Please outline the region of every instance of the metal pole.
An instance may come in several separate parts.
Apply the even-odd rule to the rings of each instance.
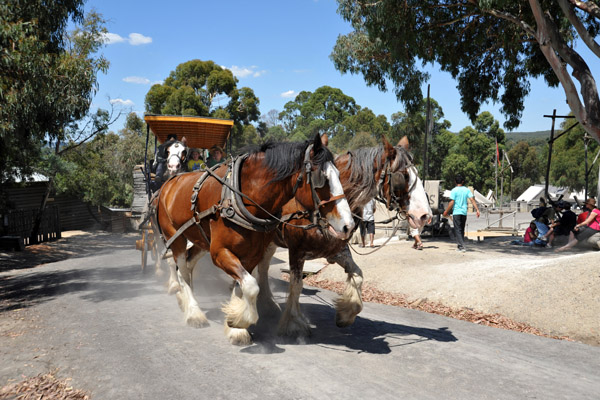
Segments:
[[[495,199],[496,206],[497,208],[499,204],[498,187],[498,148],[497,137],[495,140],[496,147],[495,150]]]
[[[588,147],[589,137],[585,133],[583,139],[584,143],[585,155],[585,199],[589,198],[588,197],[588,178],[589,174],[588,167]]]
[[[549,144],[548,151],[547,166],[545,180],[546,178],[545,187],[545,192],[546,200],[549,200],[549,194],[548,190],[549,186],[549,177],[551,161],[552,150],[554,138],[554,133],[556,114],[556,109],[553,110],[552,120],[552,124],[551,128]]]
[[[427,180],[428,166],[428,133],[430,122],[430,86],[428,83],[427,96],[426,113],[426,117],[424,133],[424,143],[423,150],[424,148],[423,161],[423,182]]]

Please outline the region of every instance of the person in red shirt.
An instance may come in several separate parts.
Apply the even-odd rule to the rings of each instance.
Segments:
[[[595,208],[596,204],[596,200],[593,198],[588,198],[584,204],[584,211],[578,215],[577,220],[577,224],[581,224],[588,217],[589,213],[589,211]]]

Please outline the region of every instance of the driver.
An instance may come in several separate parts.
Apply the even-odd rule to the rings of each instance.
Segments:
[[[153,190],[156,191],[162,184],[162,179],[164,174],[168,155],[167,151],[170,146],[175,143],[178,139],[176,134],[169,134],[165,142],[160,145],[157,149],[153,166],[156,168],[154,186]]]

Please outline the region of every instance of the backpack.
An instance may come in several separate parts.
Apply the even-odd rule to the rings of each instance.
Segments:
[[[543,216],[543,215],[547,208],[542,206],[537,208],[536,208],[531,211],[531,214],[536,220]]]

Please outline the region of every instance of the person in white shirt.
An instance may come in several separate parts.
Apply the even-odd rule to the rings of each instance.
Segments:
[[[374,247],[374,238],[375,228],[374,213],[376,209],[375,202],[374,198],[366,204],[363,209],[362,216],[363,219],[360,224],[360,230],[362,242],[362,246],[360,247],[365,247],[365,243],[366,235],[369,234],[370,247]]]

